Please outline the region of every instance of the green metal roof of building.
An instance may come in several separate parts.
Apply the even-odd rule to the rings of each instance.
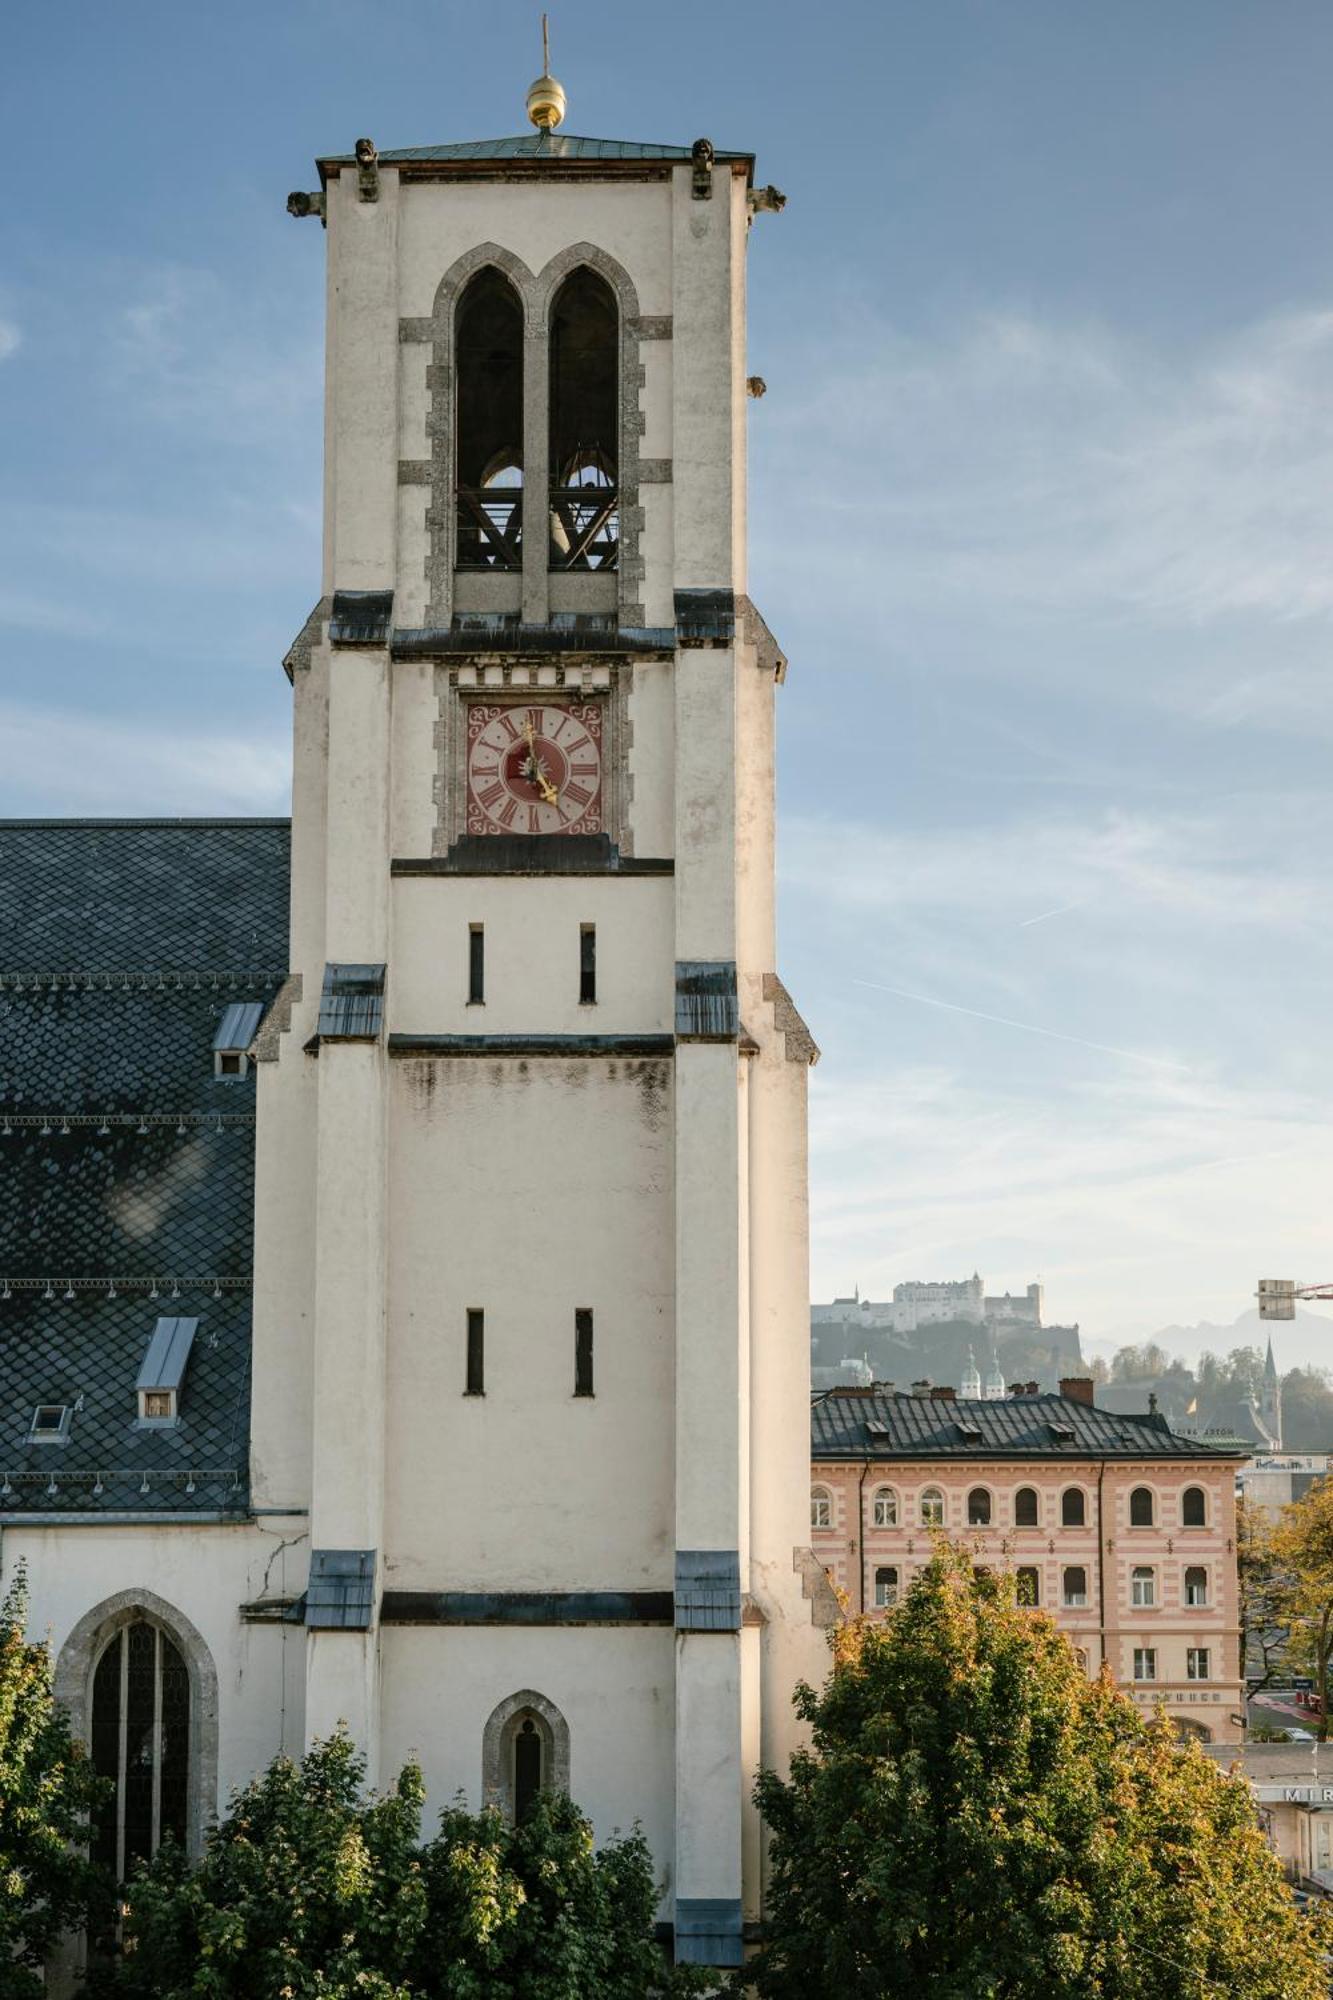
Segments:
[[[692,160],[692,147],[596,138],[535,131],[511,137],[380,151],[378,157],[381,165],[521,159],[612,161],[656,160],[683,163]],[[750,152],[715,149],[714,160],[721,164],[748,163],[754,158]],[[354,154],[320,156],[320,167],[355,166]]]

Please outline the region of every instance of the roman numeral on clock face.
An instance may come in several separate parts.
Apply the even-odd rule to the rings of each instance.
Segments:
[[[590,818],[595,826],[602,809],[603,761],[597,708],[556,702],[489,706],[476,716],[467,759],[469,830],[552,836]]]

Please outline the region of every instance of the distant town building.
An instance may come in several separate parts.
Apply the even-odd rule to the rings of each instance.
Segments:
[[[1050,1612],[1092,1676],[1106,1663],[1126,1691],[1145,1708],[1160,1703],[1180,1729],[1208,1743],[1238,1740],[1245,1693],[1238,1672],[1239,1605],[1235,1544],[1236,1469],[1245,1447],[1179,1436],[1158,1412],[1121,1416],[1095,1407],[1091,1381],[1065,1377],[1055,1395],[1031,1387],[998,1399],[956,1397],[952,1389],[919,1384],[912,1392],[846,1388],[815,1396],[812,1411],[811,1545],[851,1613],[888,1614],[930,1556],[936,1531],[973,1542],[979,1562],[1014,1567],[1022,1600]]]
[[[1299,1742],[1282,1743],[1247,1743],[1238,1751],[1234,1746],[1209,1751],[1224,1768],[1232,1768],[1239,1759],[1240,1772],[1249,1784],[1266,1836],[1281,1861],[1288,1879],[1304,1889],[1325,1895],[1333,1893],[1333,1743]]]
[[[1238,1468],[1238,1488],[1247,1505],[1274,1519],[1285,1506],[1303,1498],[1329,1470],[1329,1454],[1325,1452],[1255,1452]]]
[[[907,1333],[932,1324],[967,1321],[980,1326],[989,1324],[1040,1329],[1044,1305],[1044,1287],[1039,1283],[1029,1284],[1022,1295],[986,1296],[983,1277],[976,1273],[969,1279],[943,1281],[908,1281],[895,1285],[892,1300],[879,1302],[861,1298],[857,1287],[851,1295],[811,1305],[812,1326],[846,1323]]]

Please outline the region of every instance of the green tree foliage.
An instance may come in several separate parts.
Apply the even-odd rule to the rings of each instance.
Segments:
[[[1058,2000],[1322,2000],[1328,1989],[1317,1920],[1298,1913],[1259,1829],[1247,1789],[1159,1721],[1146,1721],[1107,1677],[1091,1684],[1049,1618],[1017,1608],[1010,1579],[976,1574],[965,1551],[941,1546],[890,1621],[858,1624],[841,1636],[832,1673],[822,1692],[802,1689],[797,1707],[813,1729],[813,1747],[795,1757],[789,1782],[766,1773],[756,1794],[772,1834],[771,1923],[759,1958],[745,1976],[769,2000]]]
[[[38,1968],[63,1931],[79,1928],[96,1915],[109,1889],[81,1855],[87,1844],[90,1813],[104,1793],[80,1747],[72,1741],[66,1718],[54,1703],[49,1647],[26,1639],[28,1596],[26,1578],[21,1569],[0,1607],[0,2000],[27,2000],[46,1991]]]
[[[1297,1368],[1288,1372],[1282,1380],[1283,1447],[1292,1451],[1318,1451],[1333,1448],[1333,1386],[1326,1370]]]
[[[1269,1542],[1271,1557],[1280,1581],[1277,1614],[1290,1629],[1287,1657],[1292,1665],[1308,1666],[1313,1673],[1316,1689],[1326,1694],[1333,1651],[1333,1476],[1319,1480],[1302,1499],[1286,1506]],[[1327,1740],[1329,1723],[1326,1698],[1319,1711],[1317,1730],[1319,1741]]]
[[[314,1746],[299,1765],[282,1757],[237,1796],[194,1871],[176,1846],[166,1845],[129,1888],[123,1956],[93,1983],[93,1992],[118,2000],[354,2000],[661,2000],[702,1990],[694,1973],[669,1969],[652,1936],[657,1895],[647,1845],[637,1831],[594,1852],[591,1827],[576,1806],[563,1796],[541,1799],[519,1828],[495,1812],[446,1811],[435,1839],[420,1846],[421,1772],[409,1764],[387,1796],[366,1796],[363,1760],[344,1734]]]
[[[1289,1651],[1288,1608],[1290,1589],[1288,1577],[1274,1550],[1274,1526],[1261,1509],[1240,1499],[1237,1503],[1237,1549],[1239,1580],[1240,1633],[1238,1670],[1241,1678],[1254,1677],[1252,1694],[1261,1691],[1285,1662]]]

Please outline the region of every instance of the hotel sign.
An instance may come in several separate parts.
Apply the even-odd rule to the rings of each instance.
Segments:
[[[1333,1785],[1285,1785],[1252,1783],[1251,1788],[1258,1802],[1265,1804],[1289,1804],[1333,1807]]]

